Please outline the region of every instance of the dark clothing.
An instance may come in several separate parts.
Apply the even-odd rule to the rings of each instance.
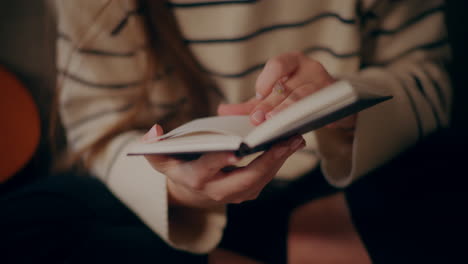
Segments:
[[[435,134],[389,163],[345,189],[346,196],[354,223],[374,263],[452,263],[447,260],[458,258],[463,251],[460,247],[467,243],[460,243],[466,236],[464,211],[467,199],[462,182],[467,174],[461,170],[464,163],[466,145],[447,131]],[[66,174],[40,180],[0,196],[0,236],[2,263],[206,263],[206,256],[200,256],[178,251],[168,246],[123,205],[97,180],[91,177]],[[289,216],[293,209],[313,199],[339,191],[326,183],[320,171],[316,170],[294,182],[273,181],[263,192],[258,200],[229,206],[228,215],[228,224],[221,246],[269,263],[286,263],[286,241]]]
[[[462,259],[464,241],[468,234],[466,227],[467,219],[465,211],[467,198],[464,181],[467,174],[463,165],[468,155],[464,154],[468,145],[462,141],[462,135],[456,135],[452,132],[442,131],[429,137],[384,166],[367,175],[344,190],[353,221],[373,263],[454,263]],[[268,263],[285,263],[286,259],[285,249],[289,216],[293,209],[320,196],[331,194],[338,191],[327,184],[318,170],[292,183],[283,185],[273,182],[264,192],[259,200],[230,206],[229,219],[230,219],[222,245],[227,248],[233,248],[246,255],[252,256]]]
[[[466,149],[468,145],[464,135],[458,135],[448,131],[442,131],[429,137],[397,158],[351,186],[345,192],[354,223],[374,263],[457,263],[467,257],[462,255],[466,250],[461,248],[465,244],[467,233],[466,224],[468,219],[465,212],[467,203],[466,182],[467,173],[465,165],[467,161]]]
[[[175,250],[169,246],[156,235],[110,193],[102,183],[91,177],[66,174],[51,177],[35,182],[0,197],[0,252],[0,263],[206,263],[206,256],[194,255]]]

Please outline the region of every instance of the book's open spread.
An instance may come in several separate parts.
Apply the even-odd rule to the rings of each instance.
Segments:
[[[175,129],[164,135],[157,138],[156,140],[162,140],[179,136],[193,133],[198,132],[208,132],[241,137],[242,138],[246,137],[255,127],[255,126],[251,124],[247,116],[217,116],[211,117],[197,119],[189,122]]]
[[[300,100],[256,127],[251,124],[248,116],[222,116],[197,119],[187,123],[154,140],[154,142],[142,143],[137,146],[127,155],[201,153],[215,151],[235,151],[240,155],[246,154],[263,149],[276,140],[298,134],[302,134],[321,127],[334,121],[391,98],[391,96],[377,95],[352,86],[347,81],[339,81]]]

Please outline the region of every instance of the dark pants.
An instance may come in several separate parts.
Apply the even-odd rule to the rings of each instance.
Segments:
[[[354,184],[346,190],[346,196],[352,215],[354,223],[365,244],[372,259],[376,263],[455,263],[467,261],[466,253],[466,241],[468,234],[466,213],[468,198],[466,190],[466,179],[468,175],[466,168],[468,160],[466,135],[456,134],[452,131],[443,131],[432,135],[391,162]]]
[[[466,144],[461,144],[458,138],[447,132],[441,132],[430,137],[386,165],[347,188],[345,192],[354,223],[374,263],[450,263],[450,259],[458,259],[464,251],[462,247],[466,238],[466,196],[463,181],[467,174],[464,170]],[[111,263],[206,263],[206,257],[188,254],[170,248],[146,227],[99,182],[91,177],[68,175],[60,175],[41,180],[0,196],[0,263]],[[269,263],[284,263],[286,259],[286,238],[289,215],[294,208],[318,197],[339,191],[327,185],[318,169],[295,182],[289,183],[274,181],[264,191],[258,200],[230,206],[228,212],[228,224],[221,246]]]
[[[175,250],[166,244],[148,228],[110,193],[103,184],[91,177],[67,174],[51,177],[31,183],[24,187],[7,193],[0,196],[0,263],[206,263],[206,256],[193,255]]]
[[[356,182],[344,190],[354,224],[368,251],[373,263],[457,263],[466,258],[465,253],[466,240],[468,236],[466,210],[468,201],[465,182],[468,175],[465,164],[468,164],[467,145],[463,135],[458,135],[448,131],[443,131],[427,138],[392,161]],[[268,263],[286,263],[286,243],[288,220],[293,209],[320,196],[331,194],[338,190],[327,185],[318,169],[295,182],[286,185],[276,182],[271,183],[259,200],[230,206],[229,216],[231,220],[221,246],[230,248]]]

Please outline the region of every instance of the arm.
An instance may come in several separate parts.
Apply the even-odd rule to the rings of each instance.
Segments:
[[[271,179],[289,156],[304,146],[303,139],[299,136],[277,144],[245,166],[227,171],[221,169],[238,161],[233,153],[208,153],[193,161],[185,161],[165,156],[146,156],[147,161],[139,157],[127,157],[125,153],[137,139],[149,142],[162,133],[162,128],[156,124],[143,136],[136,128],[150,126],[144,122],[163,120],[172,115],[174,119],[184,117],[176,114],[183,106],[171,104],[171,96],[177,95],[176,79],[164,75],[162,81],[153,80],[146,94],[144,84],[145,72],[149,68],[145,62],[150,53],[141,49],[145,39],[138,20],[127,20],[122,28],[122,17],[134,12],[123,9],[120,1],[90,1],[59,2],[60,30],[66,38],[59,42],[59,66],[64,69],[61,97],[61,113],[67,132],[68,141],[72,150],[85,150],[84,157],[94,153],[98,154],[89,164],[89,169],[106,184],[114,194],[132,210],[165,241],[177,248],[199,253],[208,252],[220,241],[225,223],[224,205],[228,203],[238,203],[256,198],[263,188]],[[102,135],[120,123],[121,129],[110,135]],[[70,62],[67,55],[74,46]],[[158,96],[159,105],[154,103],[154,96]],[[97,153],[99,142],[105,142]],[[117,25],[120,33],[115,35]]]
[[[343,187],[391,159],[426,135],[449,124],[451,97],[451,89],[447,73],[444,67],[450,56],[443,19],[443,1],[438,0],[424,1],[370,1],[362,1],[361,21],[362,31],[361,68],[355,72],[334,77],[341,79],[348,79],[354,86],[367,86],[371,89],[381,90],[383,94],[393,95],[393,99],[384,103],[353,116],[316,131],[316,136],[325,176],[332,185]],[[250,113],[253,124],[259,124],[272,115],[303,97],[316,91],[335,81],[321,64],[299,53],[286,53],[271,59],[267,62],[256,83],[257,97],[245,103],[236,105],[220,105],[219,114]]]
[[[450,52],[444,23],[443,0],[425,1],[376,1],[370,5],[370,9],[364,10],[368,17],[363,26],[362,68],[359,73],[351,76],[340,76],[350,80],[355,85],[368,86],[373,89],[381,89],[395,97],[390,101],[360,113],[357,120],[354,143],[344,147],[349,151],[342,151],[341,146],[331,147],[328,143],[335,137],[325,130],[318,132],[319,147],[324,157],[323,169],[328,180],[333,184],[342,187],[391,159],[426,135],[436,130],[449,125],[452,92],[448,75],[444,67],[450,58]],[[337,170],[343,161],[350,162],[349,169]],[[352,153],[352,159],[347,159],[342,155]]]
[[[58,55],[60,98],[60,114],[66,130],[69,148],[73,151],[80,151],[101,140],[104,133],[120,122],[134,122],[111,138],[87,168],[105,183],[112,192],[138,216],[147,225],[164,240],[176,247],[195,252],[206,252],[215,246],[221,237],[225,222],[224,207],[220,206],[206,210],[187,210],[177,209],[174,218],[169,212],[166,176],[154,170],[144,158],[128,158],[125,154],[132,144],[140,139],[143,134],[138,128],[149,127],[148,121],[152,123],[174,113],[182,107],[178,102],[183,102],[183,98],[162,97],[154,100],[149,104],[141,105],[143,86],[148,71],[146,63],[148,52],[145,48],[145,39],[142,21],[133,11],[136,7],[122,5],[127,1],[57,1],[57,6],[60,36],[57,43]],[[153,78],[152,89],[164,91],[163,81],[159,81],[160,75]],[[195,221],[201,224],[192,232],[181,232]],[[111,33],[127,17],[127,24],[116,34]],[[89,151],[85,151],[84,156],[89,155]],[[138,115],[132,117],[137,110]]]

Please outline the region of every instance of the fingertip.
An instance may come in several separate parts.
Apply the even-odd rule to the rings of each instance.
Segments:
[[[157,140],[158,137],[163,135],[164,133],[162,127],[157,124],[154,124],[148,131],[140,140],[145,143],[153,142],[153,141]]]
[[[257,125],[265,121],[266,119],[266,117],[264,111],[260,110],[255,110],[252,114],[251,112],[250,118],[253,124]]]
[[[155,123],[156,128],[157,136],[162,136],[164,133],[163,129],[160,125],[156,124]]]

